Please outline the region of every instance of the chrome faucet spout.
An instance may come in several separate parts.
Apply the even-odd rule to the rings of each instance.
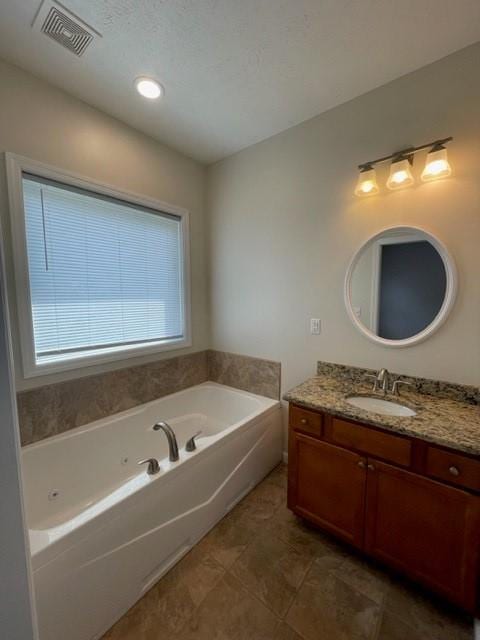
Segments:
[[[380,386],[384,394],[386,394],[388,390],[389,386],[389,373],[387,369],[386,368],[382,368],[378,373],[377,375],[377,379]]]
[[[158,431],[160,430],[164,432],[167,438],[169,449],[169,459],[172,463],[179,460],[179,453],[177,440],[174,432],[170,425],[166,421],[162,421],[157,423],[153,426],[153,430]]]
[[[380,388],[384,396],[386,395],[389,389],[390,373],[386,368],[382,368],[375,374],[366,374],[366,377],[373,378],[374,382],[373,388],[373,392],[377,392]]]

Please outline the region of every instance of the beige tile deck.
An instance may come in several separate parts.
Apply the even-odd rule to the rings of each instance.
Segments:
[[[286,507],[286,466],[280,465],[255,489],[155,586],[104,636],[105,640],[470,640],[473,636],[472,620],[407,582],[361,558],[348,548],[296,518]]]

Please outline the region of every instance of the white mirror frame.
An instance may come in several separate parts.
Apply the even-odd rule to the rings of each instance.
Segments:
[[[366,337],[377,344],[387,347],[401,348],[415,345],[431,336],[446,320],[453,306],[457,290],[457,274],[454,260],[444,244],[433,235],[424,229],[412,226],[392,226],[383,229],[367,240],[358,250],[353,257],[347,269],[344,285],[344,298],[347,312],[354,326]],[[386,232],[405,233],[411,233],[412,231],[429,241],[437,250],[444,263],[446,275],[446,288],[444,301],[436,317],[427,327],[417,334],[408,338],[397,340],[385,339],[375,334],[362,323],[353,310],[351,284],[354,270],[363,251],[382,237]]]

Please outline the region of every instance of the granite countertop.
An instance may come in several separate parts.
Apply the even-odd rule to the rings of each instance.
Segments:
[[[440,445],[475,455],[480,455],[480,408],[478,404],[433,394],[420,393],[402,388],[400,397],[387,396],[387,399],[400,402],[416,410],[417,414],[411,417],[386,416],[357,408],[347,403],[345,396],[351,393],[372,395],[372,383],[366,382],[359,376],[340,376],[323,373],[307,380],[284,395],[284,400],[308,408],[323,411],[339,417],[356,420],[397,433],[419,438]],[[383,397],[379,392],[378,397]]]

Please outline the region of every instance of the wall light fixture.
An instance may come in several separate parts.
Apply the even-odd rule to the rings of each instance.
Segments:
[[[440,143],[435,145],[427,155],[426,164],[421,176],[423,181],[429,181],[446,177],[451,176],[451,167],[448,160],[447,151],[444,144]]]
[[[431,149],[427,155],[426,164],[421,176],[424,182],[451,176],[451,167],[448,161],[446,144],[453,140],[452,136],[415,147],[410,147],[383,157],[359,165],[359,174],[355,194],[359,196],[372,195],[379,192],[374,165],[391,161],[390,174],[386,184],[387,188],[394,190],[414,185],[414,179],[411,169],[415,154],[426,149]]]
[[[386,184],[387,188],[393,190],[410,186],[414,184],[414,178],[411,172],[411,165],[413,162],[413,157],[411,154],[407,156],[400,155],[392,161],[390,168],[390,174]]]
[[[365,165],[360,171],[358,178],[357,186],[355,190],[355,194],[359,196],[373,195],[379,192],[379,188],[376,179],[376,172],[374,168],[369,165]]]

